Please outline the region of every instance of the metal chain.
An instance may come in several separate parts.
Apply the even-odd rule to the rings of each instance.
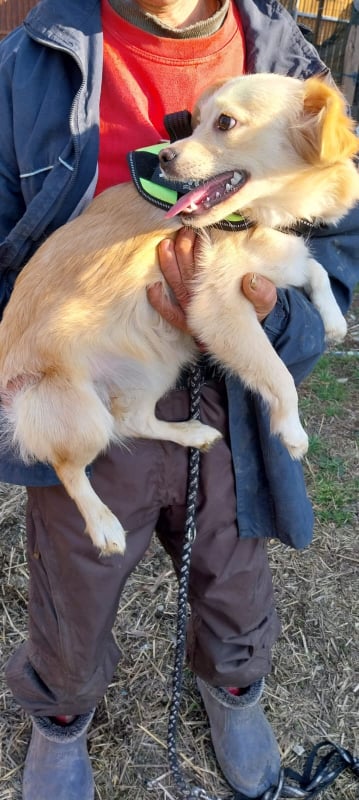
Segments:
[[[167,742],[169,767],[180,796],[184,800],[222,800],[208,794],[203,788],[190,785],[184,777],[177,753],[177,729],[181,697],[183,669],[186,645],[188,589],[192,546],[196,536],[196,509],[200,470],[200,453],[198,449],[189,448],[189,467],[185,531],[179,579],[176,642],[173,676],[172,696],[169,713]],[[255,800],[280,800],[280,798],[298,798],[302,800],[313,800],[338,777],[341,772],[349,767],[359,779],[359,758],[355,758],[350,752],[328,740],[324,740],[315,746],[307,757],[302,774],[289,768],[281,769],[277,786],[271,787]],[[190,419],[200,419],[200,397],[203,381],[202,368],[195,364],[190,370],[189,382],[190,392]],[[225,800],[252,800],[241,793],[235,792]],[[324,748],[328,750],[314,769],[315,758],[319,758],[319,751]]]

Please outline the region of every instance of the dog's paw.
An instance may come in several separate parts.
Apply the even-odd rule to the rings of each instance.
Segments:
[[[189,432],[189,440],[188,446],[196,448],[206,453],[216,442],[222,438],[222,434],[216,429],[203,424],[198,421],[192,420],[188,423],[190,427]]]
[[[308,437],[297,416],[293,418],[289,418],[281,423],[281,425],[273,432],[278,434],[283,443],[287,449],[290,455],[294,460],[298,460],[304,457],[308,449],[309,442]]]
[[[326,317],[324,324],[325,324],[325,329],[326,339],[329,341],[335,341],[339,342],[343,340],[347,333],[347,323],[344,317],[338,308],[336,312]]]
[[[122,528],[122,534],[116,539],[114,535],[110,535],[106,534],[106,542],[105,546],[100,549],[100,555],[109,556],[109,555],[118,554],[123,555],[125,551],[126,547],[126,539],[125,537],[126,533]]]
[[[100,551],[101,555],[122,554],[125,552],[126,544],[125,532],[120,522],[114,514],[105,506],[104,506],[97,518],[91,525],[87,525],[87,532],[90,536],[93,543]]]
[[[308,444],[309,446],[308,438],[306,434],[299,441],[295,443],[286,441],[284,443],[290,455],[293,460],[299,460],[304,457],[308,450]]]

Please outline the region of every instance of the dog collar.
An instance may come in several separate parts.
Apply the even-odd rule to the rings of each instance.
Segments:
[[[126,155],[132,179],[136,188],[142,197],[163,210],[167,211],[176,203],[179,198],[194,188],[183,182],[168,181],[161,176],[158,154],[166,145],[166,141],[157,144],[131,151]],[[232,214],[211,227],[232,231],[242,231],[252,227],[254,223],[238,214]]]
[[[161,176],[158,155],[167,142],[157,144],[135,150],[128,153],[127,158],[133,182],[140,195],[147,201],[165,211],[169,210],[177,201],[180,197],[189,192],[193,188],[184,182],[168,181]],[[256,223],[238,214],[232,214],[211,227],[229,231],[243,231],[253,227]],[[318,228],[326,228],[326,224],[299,219],[294,225],[277,229],[282,233],[293,234],[309,238]]]

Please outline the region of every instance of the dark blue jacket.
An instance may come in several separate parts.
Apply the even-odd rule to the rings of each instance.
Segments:
[[[78,214],[92,193],[96,174],[99,138],[99,103],[103,58],[100,0],[42,0],[29,14],[23,26],[8,36],[0,47],[0,305],[6,304],[18,272],[44,239],[73,215]],[[312,509],[306,493],[301,465],[292,461],[277,438],[270,436],[267,414],[260,399],[247,391],[239,380],[229,377],[227,381],[230,427],[234,466],[237,482],[238,523],[241,537],[278,537],[287,544],[301,548],[310,542],[312,534]],[[315,50],[302,36],[288,13],[274,0],[240,0],[239,5],[246,41],[247,68],[249,72],[273,71],[298,77],[305,77],[326,70]],[[265,321],[265,328],[278,353],[291,371],[297,383],[307,375],[324,349],[323,325],[317,312],[301,292],[280,290],[277,306]],[[357,276],[356,266],[359,261],[359,212],[358,208],[335,230],[324,230],[312,243],[314,254],[328,270],[340,305],[346,312]],[[59,482],[51,468],[42,464],[26,466],[9,453],[3,453],[0,462],[0,481],[29,485],[47,485]]]

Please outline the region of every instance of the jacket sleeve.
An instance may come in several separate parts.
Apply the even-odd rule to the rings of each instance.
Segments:
[[[14,108],[12,94],[12,80],[16,59],[16,49],[17,31],[6,38],[0,46],[0,102],[1,114],[0,137],[0,243],[2,243],[24,212],[25,206],[22,194],[18,163],[14,144],[13,125]]]
[[[277,352],[293,375],[297,385],[309,374],[324,351],[326,346],[323,322],[318,312],[303,292],[293,288],[278,290],[278,300],[276,306],[264,321],[264,329]],[[316,231],[316,235],[311,238],[310,245],[311,253],[326,269],[330,277],[333,292],[344,315],[350,306],[355,286],[359,280],[359,204],[335,227],[324,227]]]
[[[12,77],[16,56],[17,30],[6,38],[0,47],[0,103],[1,113],[0,136],[0,308],[8,294],[6,275],[6,266],[8,262],[7,243],[7,238],[25,212],[25,205],[22,193],[19,170],[14,143],[13,126],[13,118],[14,112],[12,94]]]

